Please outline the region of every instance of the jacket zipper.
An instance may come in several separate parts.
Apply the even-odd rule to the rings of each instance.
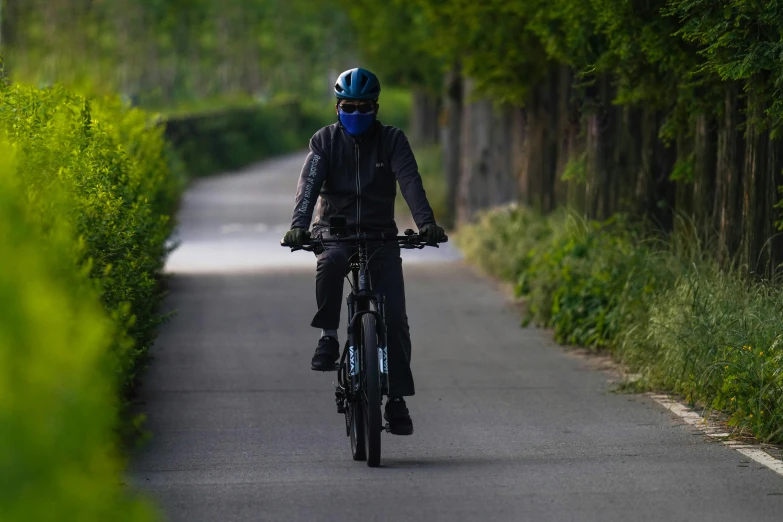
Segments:
[[[357,234],[361,233],[360,228],[361,204],[361,194],[360,171],[360,163],[359,146],[358,142],[355,142],[356,175],[357,199]]]

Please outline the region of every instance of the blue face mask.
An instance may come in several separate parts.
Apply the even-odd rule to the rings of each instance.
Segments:
[[[343,112],[341,108],[339,111],[339,119],[343,126],[350,135],[355,136],[359,136],[365,133],[370,127],[375,120],[376,116],[376,111],[366,114],[362,114],[358,111],[349,114]]]

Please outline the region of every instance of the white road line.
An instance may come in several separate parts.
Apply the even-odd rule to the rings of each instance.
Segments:
[[[682,419],[688,424],[698,429],[709,436],[718,439],[725,439],[730,435],[719,427],[710,424],[700,415],[689,408],[665,395],[650,394],[650,397],[659,404]],[[743,455],[783,476],[783,461],[773,457],[764,451],[760,445],[754,444],[749,444],[731,440],[721,440],[722,444],[735,450]]]

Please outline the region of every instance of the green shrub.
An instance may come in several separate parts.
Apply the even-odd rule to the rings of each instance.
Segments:
[[[157,311],[162,295],[157,275],[162,267],[166,251],[165,242],[173,225],[169,216],[174,209],[181,184],[169,169],[161,127],[153,125],[148,114],[138,110],[129,110],[113,97],[91,102],[58,86],[41,90],[29,87],[7,85],[0,87],[0,130],[17,152],[18,166],[16,173],[31,217],[44,233],[63,221],[69,223],[73,231],[72,247],[77,265],[88,272],[99,287],[102,304],[117,326],[111,350],[114,368],[123,392],[129,391],[161,321]],[[56,208],[49,197],[53,193],[59,194],[61,201]]]
[[[459,243],[468,258],[493,275],[516,283],[519,294],[526,297],[530,318],[539,325],[552,328],[557,342],[610,350],[633,371],[641,375],[639,386],[683,394],[686,398],[730,413],[730,425],[770,441],[783,442],[783,289],[762,281],[749,281],[737,271],[720,270],[686,220],[678,220],[677,232],[664,237],[617,216],[604,223],[590,222],[563,210],[545,218],[528,209],[512,207],[491,211],[460,232]]]
[[[216,106],[212,108],[171,114],[166,119],[166,136],[172,144],[178,160],[182,163],[189,176],[200,177],[240,169],[254,162],[273,156],[306,148],[312,135],[320,128],[336,121],[333,102],[322,103],[321,99],[301,100],[281,96],[263,105],[247,101],[234,106]],[[411,102],[410,90],[390,88],[383,91],[380,118],[383,123],[406,129],[408,125]]]
[[[88,522],[152,520],[152,511],[147,504],[131,497],[119,481],[121,463],[114,448],[117,405],[113,354],[109,351],[117,336],[118,325],[108,317],[100,302],[100,286],[89,277],[89,266],[77,269],[79,258],[86,255],[87,244],[75,242],[74,224],[66,218],[71,211],[71,194],[60,192],[60,187],[35,187],[36,207],[28,206],[29,187],[9,163],[10,147],[2,147],[0,154],[0,252],[4,252],[0,276],[0,519],[9,522],[78,520]],[[39,213],[44,209],[52,215],[42,219]],[[30,154],[17,148],[23,161]]]
[[[412,94],[410,89],[391,87],[384,87],[380,99],[379,97],[380,110],[378,116],[382,123],[386,125],[390,125],[401,129],[408,134],[409,130],[410,118],[412,103]]]
[[[549,219],[551,234],[549,240],[530,253],[528,269],[519,276],[518,291],[529,299],[532,319],[542,325],[554,328],[556,340],[563,343],[598,348],[612,347],[615,340],[628,322],[647,315],[653,290],[667,288],[674,278],[671,270],[680,264],[673,263],[668,251],[657,249],[657,242],[640,239],[639,234],[624,217],[618,215],[605,223],[589,222],[573,214],[563,213]]]
[[[515,282],[530,267],[530,260],[537,245],[552,233],[551,224],[525,207],[509,206],[504,208],[486,212],[480,215],[475,224],[463,226],[456,238],[458,246],[463,249],[468,260],[476,264],[489,274],[507,280]]]
[[[267,157],[306,148],[312,135],[320,128],[333,122],[334,118],[329,107],[322,107],[309,103],[286,102],[274,105],[238,107],[190,114],[182,114],[169,117],[166,122],[166,134],[189,175],[196,177],[236,170]]]

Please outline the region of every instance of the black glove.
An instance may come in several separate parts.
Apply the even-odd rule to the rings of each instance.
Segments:
[[[284,242],[289,246],[295,248],[302,248],[309,240],[311,236],[310,231],[303,229],[295,228],[286,233],[284,237]]]
[[[419,232],[420,237],[427,243],[431,245],[437,244],[445,241],[446,237],[444,229],[435,224],[429,224],[421,228]]]

